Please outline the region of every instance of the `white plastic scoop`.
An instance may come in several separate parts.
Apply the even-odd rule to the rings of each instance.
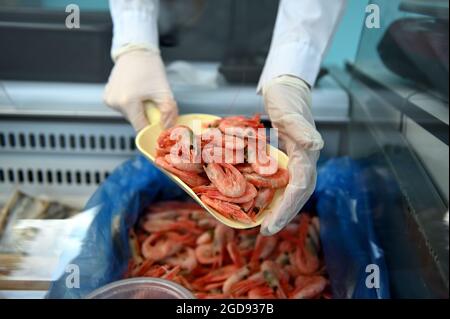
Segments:
[[[272,203],[264,210],[259,213],[254,223],[249,224],[234,220],[228,219],[210,207],[204,204],[201,200],[192,190],[189,186],[176,176],[155,164],[157,141],[163,129],[160,123],[161,113],[160,115],[159,110],[149,103],[147,109],[147,116],[151,124],[139,132],[136,138],[136,145],[139,151],[157,167],[177,184],[211,215],[224,224],[235,229],[248,229],[260,226],[265,216],[270,213],[273,207],[281,201],[285,189],[278,189],[275,194]],[[177,125],[183,125],[193,129],[193,125],[194,121],[201,121],[203,124],[212,122],[220,118],[216,116],[204,114],[186,114],[178,117]],[[279,150],[270,146],[272,154],[278,154],[278,159],[279,167],[283,168],[287,168],[288,156]]]

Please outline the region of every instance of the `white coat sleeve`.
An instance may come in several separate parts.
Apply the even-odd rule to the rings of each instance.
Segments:
[[[284,75],[291,75],[300,78],[306,82],[311,86],[313,86],[317,78],[322,60],[345,9],[346,0],[281,0],[271,46],[261,78],[258,87],[258,92],[261,93],[262,89],[268,82],[277,77]]]
[[[109,0],[110,9],[113,22],[113,35],[112,54],[113,58],[118,56],[120,51],[125,47],[130,46],[144,47],[150,49],[159,50],[158,22],[159,6],[159,0]]]

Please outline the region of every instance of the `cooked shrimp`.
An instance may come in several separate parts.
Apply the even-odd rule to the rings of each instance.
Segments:
[[[231,295],[237,297],[243,296],[249,292],[251,290],[266,283],[266,281],[262,272],[259,272],[252,275],[246,279],[240,281],[233,284],[230,290]]]
[[[142,224],[142,228],[148,232],[153,233],[160,233],[164,232],[177,231],[177,230],[187,232],[193,233],[198,235],[204,232],[196,226],[198,225],[193,221],[189,220],[175,221],[159,219],[147,219]]]
[[[194,155],[191,155],[191,158],[187,159],[184,159],[181,155],[180,157],[172,158],[175,157],[171,154],[169,154],[164,157],[167,163],[171,164],[174,167],[179,170],[184,171],[190,173],[202,173],[203,171],[203,165],[200,163],[194,163],[193,159]]]
[[[228,294],[231,292],[232,285],[240,281],[250,274],[250,271],[248,267],[245,266],[238,270],[225,281],[222,289],[223,293]]]
[[[218,224],[215,228],[212,242],[200,245],[196,248],[195,253],[198,261],[202,264],[207,264],[222,266],[224,254],[226,247],[226,243],[233,240],[234,234],[234,230],[225,226],[222,224]]]
[[[287,185],[289,181],[289,175],[287,171],[279,168],[277,160],[268,154],[266,131],[258,114],[250,118],[243,116],[234,116],[216,120],[203,127],[202,134],[195,134],[189,127],[180,125],[162,132],[158,138],[156,164],[176,176],[193,189],[195,193],[206,200],[205,204],[210,206],[225,217],[248,223],[254,223],[257,215],[269,205],[268,200],[272,198],[272,193],[267,190],[261,192],[259,200],[254,199],[258,196],[257,188],[281,188]]]
[[[151,235],[146,239],[142,245],[141,252],[146,259],[150,259],[155,261],[159,261],[170,256],[174,255],[182,249],[182,243],[174,242],[170,240],[159,239],[160,235]]]
[[[259,134],[259,129],[263,129],[265,134],[264,126],[260,121],[260,115],[256,115],[252,118],[247,118],[243,116],[237,116],[225,118],[220,121],[216,125],[220,130],[227,135],[239,137],[245,139],[257,139]]]
[[[308,234],[311,220],[309,216],[305,213],[300,216],[301,220],[299,226],[299,237],[300,243],[297,247],[295,253],[291,254],[291,263],[296,266],[300,273],[305,274],[312,274],[318,271],[320,267],[320,261],[318,256],[312,245],[309,241]]]
[[[236,165],[241,164],[245,162],[245,152],[242,150],[236,150],[213,146],[208,145],[202,149],[202,156],[203,162],[208,164],[212,163],[219,164],[227,164]]]
[[[162,132],[158,138],[157,141],[157,152],[159,156],[162,156],[170,153],[172,149],[172,147],[176,145],[179,140],[179,137],[178,139],[173,137],[172,133],[182,130],[188,132],[189,134],[193,134],[190,128],[186,126],[184,126],[178,125]]]
[[[286,299],[287,295],[284,288],[282,283],[283,279],[282,277],[283,275],[278,266],[274,261],[270,260],[265,260],[261,265],[261,269],[263,273],[267,283],[275,292],[277,297],[281,299]],[[284,279],[284,280],[286,284],[286,279]]]
[[[223,148],[231,150],[243,150],[246,146],[245,140],[236,136],[232,136],[223,134],[220,130],[214,129],[203,132],[201,138],[203,147],[216,147]]]
[[[234,220],[242,222],[242,223],[251,224],[254,222],[248,215],[244,213],[240,207],[234,204],[210,198],[205,195],[201,195],[201,200],[207,205],[214,209],[219,213],[225,217]]]
[[[251,201],[256,197],[258,193],[255,187],[251,184],[247,182],[246,192],[240,197],[228,197],[223,195],[214,185],[206,186],[202,186],[194,188],[193,189],[194,192],[199,195],[205,195],[213,199],[217,199],[226,202],[241,204]]]
[[[258,215],[258,213],[263,211],[264,210],[269,206],[272,201],[275,194],[275,189],[269,188],[261,188],[258,192],[258,194],[255,199],[255,203],[254,207],[255,215]]]
[[[305,246],[301,246],[297,247],[296,251],[291,257],[291,263],[295,265],[301,274],[314,274],[319,270],[320,266],[320,261],[318,257],[311,244],[307,243]]]
[[[260,121],[260,115],[255,115],[254,117],[249,119],[242,116],[229,117],[224,119],[220,122],[218,126],[220,130],[224,133],[228,135],[237,136],[243,138],[256,138],[258,134],[257,130],[265,128]]]
[[[233,262],[237,267],[241,267],[244,265],[245,261],[240,251],[238,246],[235,241],[232,241],[227,244],[227,251],[230,257]]]
[[[212,163],[205,166],[205,171],[207,175],[210,180],[217,188],[222,194],[228,197],[241,197],[245,192],[247,188],[247,183],[243,175],[233,166],[229,164],[216,164]]]
[[[200,245],[207,244],[211,243],[213,239],[212,233],[211,231],[207,231],[205,232],[197,238],[196,243],[196,245]]]
[[[252,164],[239,164],[234,166],[242,173],[246,173],[250,174],[254,173],[254,171],[251,165]]]
[[[298,276],[295,282],[296,286],[289,296],[289,298],[294,299],[309,299],[314,298],[321,294],[325,289],[328,284],[328,280],[321,276]]]
[[[329,282],[326,276],[326,268],[319,254],[321,249],[318,233],[318,219],[306,213],[300,214],[278,234],[267,238],[259,234],[260,229],[236,230],[222,224],[192,203],[182,205],[169,201],[165,210],[162,204],[154,204],[145,210],[136,229],[130,232],[130,241],[132,256],[124,276],[128,278],[133,277],[157,277],[167,279],[182,285],[197,296],[204,298],[331,298]],[[256,204],[244,203],[240,207],[235,204],[208,198],[215,204],[249,218],[241,208],[246,205],[250,207]],[[259,199],[257,204],[262,207],[266,204],[275,190],[268,188],[260,188],[259,193],[264,193],[264,200]],[[203,191],[218,190],[213,186],[208,186]]]
[[[266,236],[258,235],[253,253],[250,260],[250,264],[255,265],[264,260],[274,251],[277,245],[278,240],[276,236],[269,236],[271,237]]]
[[[225,251],[226,249],[226,245],[228,242],[232,242],[234,240],[235,232],[233,229],[226,226],[220,223],[215,227],[214,232],[214,236],[213,245],[215,253],[219,255],[220,257],[219,266],[221,267],[223,263]]]
[[[282,188],[288,185],[289,181],[289,172],[285,169],[279,168],[277,172],[274,175],[266,177],[253,173],[252,174],[244,173],[245,178],[254,185],[258,187],[268,188],[272,188],[276,189],[278,188]]]
[[[191,187],[197,187],[199,186],[208,184],[208,180],[205,178],[195,173],[185,172],[176,168],[172,165],[166,161],[166,159],[162,157],[158,157],[155,161],[156,165],[157,165],[161,167],[180,178],[181,180]]]
[[[237,267],[233,265],[229,265],[221,268],[216,269],[209,272],[205,275],[197,279],[193,282],[194,285],[201,288],[203,290],[205,286],[209,284],[221,282],[222,283],[237,270]]]
[[[195,252],[196,257],[199,263],[206,265],[219,264],[221,257],[221,256],[215,254],[215,252],[212,245],[210,244],[203,244],[196,247]]]
[[[266,285],[265,285],[251,289],[248,293],[248,298],[251,299],[276,299],[276,297],[272,288],[271,288]]]
[[[164,261],[168,264],[172,266],[178,266],[178,265],[183,269],[184,269],[188,271],[192,271],[197,265],[197,261],[195,252],[192,248],[188,247],[185,247],[185,248],[174,256],[172,257],[166,258]]]
[[[278,166],[278,162],[275,158],[271,156],[266,154],[265,151],[260,151],[250,159],[248,160],[251,162],[251,166],[254,172],[262,176],[267,177],[274,176],[272,175],[276,174],[279,168]]]

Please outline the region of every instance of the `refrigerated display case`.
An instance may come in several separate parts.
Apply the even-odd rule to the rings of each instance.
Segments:
[[[322,160],[345,156],[364,163],[377,173],[380,182],[370,187],[378,201],[370,203],[375,229],[385,254],[389,273],[390,289],[392,298],[448,298],[448,169],[448,93],[427,76],[427,71],[442,66],[439,74],[447,72],[447,78],[437,78],[439,84],[448,83],[448,35],[432,34],[436,26],[448,25],[448,1],[370,1],[381,8],[381,29],[363,28],[359,49],[355,62],[350,62],[344,67],[327,66],[323,76],[313,90],[313,111],[318,127],[327,144],[322,153]],[[43,196],[64,203],[81,211],[87,199],[118,165],[136,154],[133,131],[120,115],[105,107],[101,100],[103,84],[28,82],[16,80],[0,80],[0,202],[4,203],[17,188],[31,195]],[[181,43],[165,49],[172,61],[185,52],[191,61],[202,60],[190,64],[191,70],[209,79],[214,79],[210,85],[184,83],[177,72],[169,73],[176,98],[183,113],[204,112],[224,116],[235,114],[250,115],[256,112],[264,112],[263,100],[255,94],[254,83],[227,83],[220,72],[227,57],[223,42],[210,44],[213,48],[202,56],[185,49],[187,45],[192,49],[207,37],[206,19],[199,19]],[[408,68],[416,68],[419,72],[403,72],[394,67],[399,58],[405,59],[402,43],[394,44],[400,29],[391,26],[411,19],[418,19],[418,26],[429,25],[419,35],[411,34],[407,36],[419,36],[416,47],[411,47],[411,52],[423,52],[417,49],[428,38],[442,51],[447,44],[447,59],[417,59],[420,55],[408,56]],[[44,296],[45,289],[54,278],[48,274],[39,280],[30,277],[6,278],[0,269],[0,296]],[[267,30],[263,30],[252,40],[267,42]],[[40,291],[30,292],[32,282],[38,282]],[[253,52],[256,61],[267,52]],[[266,123],[270,125],[269,119],[265,116]],[[221,14],[220,19],[229,20]]]

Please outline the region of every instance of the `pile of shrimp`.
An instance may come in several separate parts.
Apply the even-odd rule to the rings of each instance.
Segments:
[[[207,124],[207,130],[202,132],[200,136],[195,136],[191,129],[185,126],[177,126],[162,132],[158,139],[155,164],[175,175],[192,188],[195,193],[199,196],[202,202],[227,218],[249,224],[254,223],[259,214],[272,203],[276,189],[283,188],[289,183],[289,174],[287,170],[279,167],[277,160],[267,153],[267,141],[264,127],[260,120],[259,114],[249,119],[242,116],[229,117]],[[188,155],[181,161],[174,161],[171,154],[180,141],[180,134],[173,133],[185,131],[189,145],[186,147]],[[192,139],[199,143],[201,151],[194,151]],[[182,152],[182,147],[175,150],[175,152]]]
[[[130,243],[132,255],[125,277],[156,277],[173,281],[192,291],[199,299],[226,299],[230,298],[245,299],[306,299],[331,298],[330,290],[322,255],[319,237],[319,220],[307,213],[302,213],[279,234],[269,237],[260,236],[259,229],[243,230],[234,230],[215,220],[198,205],[194,203],[170,202],[163,202],[150,206],[130,234]]]

